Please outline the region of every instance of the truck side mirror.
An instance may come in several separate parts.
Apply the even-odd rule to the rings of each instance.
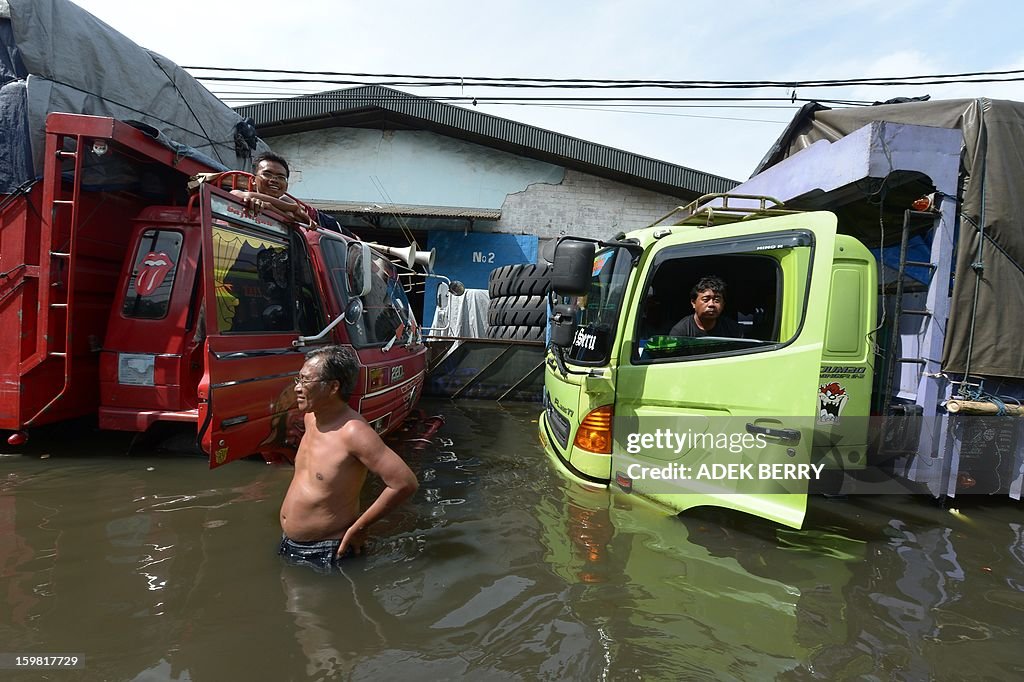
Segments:
[[[555,347],[568,348],[572,343],[579,307],[573,304],[560,304],[555,306],[550,321],[550,336],[551,342]]]
[[[369,245],[364,242],[352,242],[348,244],[346,255],[346,267],[345,288],[349,297],[354,298],[362,297],[371,290],[371,272],[372,264]]]
[[[436,292],[436,307],[443,310],[443,309],[447,308],[450,299],[449,286],[445,281],[438,284]]]
[[[352,298],[346,307],[344,315],[345,322],[351,325],[355,324],[362,318],[364,307],[360,298]]]
[[[553,264],[551,271],[551,287],[556,294],[565,296],[584,295],[589,292],[592,275],[595,250],[594,242],[581,241],[570,238],[563,238],[556,245]]]

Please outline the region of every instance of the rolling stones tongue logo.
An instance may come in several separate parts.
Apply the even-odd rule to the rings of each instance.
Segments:
[[[135,288],[140,296],[150,296],[161,285],[174,264],[170,257],[165,252],[150,252],[143,258],[135,284]]]

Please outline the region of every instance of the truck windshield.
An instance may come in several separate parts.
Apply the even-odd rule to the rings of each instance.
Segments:
[[[400,278],[394,265],[383,256],[374,252],[372,268],[371,289],[362,299],[362,314],[352,322],[346,321],[346,327],[351,343],[358,348],[383,346],[390,343],[407,344],[415,341],[416,323]],[[351,301],[345,286],[346,242],[326,238],[321,240],[321,247],[331,272],[330,282],[344,310]]]
[[[629,252],[619,246],[600,250],[595,256],[589,293],[584,296],[574,297],[580,311],[572,344],[568,350],[568,359],[579,364],[597,365],[607,363],[615,336],[624,293],[632,265]]]

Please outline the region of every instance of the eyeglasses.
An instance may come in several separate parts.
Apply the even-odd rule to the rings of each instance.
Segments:
[[[266,171],[262,171],[256,174],[262,178],[269,180],[277,180],[281,182],[288,182],[288,177],[284,175],[272,173]]]
[[[308,379],[297,376],[293,378],[294,385],[303,385],[303,386],[314,383],[323,383],[328,380],[314,379]]]

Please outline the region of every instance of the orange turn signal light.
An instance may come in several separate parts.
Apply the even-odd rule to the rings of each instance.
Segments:
[[[574,441],[575,446],[587,451],[599,454],[611,454],[612,446],[612,431],[613,405],[606,405],[594,409],[587,414],[578,428]]]

